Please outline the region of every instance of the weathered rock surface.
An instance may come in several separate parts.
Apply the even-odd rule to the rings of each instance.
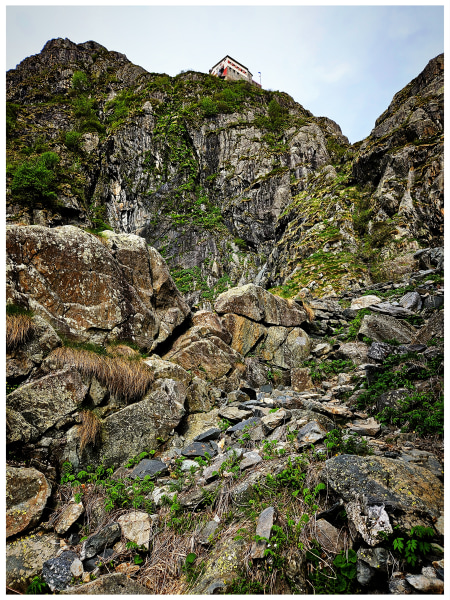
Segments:
[[[32,527],[38,524],[51,492],[51,486],[42,473],[32,468],[18,468],[7,466],[6,471],[6,538]]]
[[[119,517],[118,520],[123,536],[129,541],[133,542],[139,546],[144,546],[147,550],[149,547],[150,538],[152,527],[152,522],[149,514],[142,512],[133,512],[135,513],[126,514]]]
[[[83,382],[79,373],[69,367],[63,370],[52,373],[33,382],[25,384],[7,396],[7,406],[17,412],[28,422],[31,427],[36,429],[42,434],[64,420],[71,417],[83,400],[89,388]]]
[[[362,321],[358,334],[361,338],[365,336],[375,341],[380,342],[394,339],[399,342],[407,344],[411,343],[416,334],[416,329],[406,321],[401,321],[391,316],[379,314],[365,315]]]
[[[96,237],[72,226],[66,226],[50,229],[39,226],[28,227],[8,226],[7,231],[7,297],[13,297],[15,293],[25,295],[32,310],[48,320],[55,327],[67,332],[81,334],[95,342],[121,338],[132,340],[143,348],[151,348],[164,339],[182,322],[190,310],[176,289],[163,260],[156,251],[149,252],[143,239],[137,236],[108,233],[106,246]]]
[[[49,559],[44,563],[42,571],[42,577],[50,588],[52,592],[56,591],[60,591],[68,587],[73,577],[71,569],[72,563],[76,560],[78,560],[76,553],[69,551],[67,551],[54,558]]]
[[[107,547],[112,546],[115,541],[121,536],[121,529],[119,523],[112,523],[90,537],[83,543],[80,557],[83,561],[87,559],[92,558],[99,554]]]
[[[148,594],[148,590],[131,579],[124,574],[120,573],[112,573],[101,577],[84,585],[68,588],[61,592],[61,594],[74,595],[72,594],[107,595],[141,595]]]
[[[52,533],[48,533],[41,535],[32,534],[15,540],[6,544],[6,585],[19,592],[25,593],[32,579],[36,576],[40,576],[43,565],[49,559],[54,558],[60,549],[59,537]]]
[[[6,375],[8,379],[15,380],[19,380],[29,376],[42,362],[45,356],[61,344],[61,340],[51,325],[38,315],[34,315],[31,320],[32,324],[32,335],[26,338],[24,342],[12,348],[7,348],[6,365]],[[6,318],[14,319],[13,315]]]
[[[185,398],[184,384],[170,379],[159,379],[156,383],[158,388],[150,392],[141,401],[121,409],[104,419],[102,423],[101,444],[94,448],[87,446],[80,453],[80,443],[77,428],[69,431],[67,435],[67,444],[64,450],[62,460],[68,460],[76,466],[91,464],[98,464],[103,461],[105,466],[122,464],[141,452],[143,448],[155,449],[158,445],[158,438],[167,439],[170,433],[179,423],[185,412],[184,406]]]
[[[340,455],[326,461],[326,467],[323,472],[324,479],[333,490],[347,502],[353,502],[359,497],[365,497],[368,506],[384,506],[388,512],[391,525],[399,524],[407,529],[412,526],[420,524],[431,524],[434,519],[438,518],[443,507],[443,486],[441,481],[427,469],[393,459],[376,456],[366,458],[346,455]],[[401,513],[397,515],[395,509],[401,509]]]
[[[306,313],[293,301],[288,301],[271,294],[259,286],[252,284],[247,285],[229,290],[221,294],[217,299],[215,305],[215,309],[219,314],[228,313],[234,313],[248,318],[257,322],[261,321],[273,325],[280,325],[286,327],[298,326],[306,321]]]
[[[82,503],[75,503],[75,502],[67,505],[63,510],[59,516],[55,524],[55,531],[59,534],[64,534],[71,526],[80,516],[84,511],[84,507]]]

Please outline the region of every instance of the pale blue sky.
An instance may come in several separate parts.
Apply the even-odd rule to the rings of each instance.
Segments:
[[[77,43],[94,40],[108,48],[125,54],[130,60],[151,72],[164,72],[173,76],[183,70],[191,69],[206,72],[227,53],[248,67],[256,80],[261,70],[263,88],[285,91],[316,116],[327,116],[338,123],[351,142],[361,140],[369,134],[377,118],[388,106],[394,94],[421,72],[429,60],[444,51],[444,6],[168,6],[54,6],[9,6],[6,10],[6,69],[12,69],[27,56],[39,53],[48,39],[59,37],[68,38]]]

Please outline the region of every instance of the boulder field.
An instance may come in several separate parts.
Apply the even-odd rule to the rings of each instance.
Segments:
[[[74,227],[11,226],[7,227],[7,519],[6,584],[11,593],[48,591],[65,594],[248,593],[443,593],[444,514],[442,432],[443,298],[443,264],[438,249],[428,250],[435,263],[424,263],[426,253],[418,252],[416,268],[398,282],[386,282],[352,292],[317,299],[306,287],[293,299],[280,298],[252,283],[220,293],[212,308],[192,311],[179,293],[161,255],[136,235],[116,234],[95,235]]]

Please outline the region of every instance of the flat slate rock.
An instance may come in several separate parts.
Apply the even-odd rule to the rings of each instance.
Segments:
[[[242,431],[245,427],[249,427],[250,429],[260,424],[262,420],[258,417],[252,417],[250,418],[245,420],[238,423],[232,427],[227,430],[227,433],[233,433],[237,431]]]
[[[270,393],[274,390],[273,389],[272,385],[268,384],[267,384],[260,387],[260,392],[266,393]]]
[[[193,442],[207,442],[211,440],[215,440],[219,438],[221,431],[219,428],[212,428],[196,436],[193,440]]]
[[[143,479],[146,475],[153,476],[163,473],[169,469],[166,464],[159,460],[147,459],[143,459],[133,470],[130,476],[135,479],[139,477],[139,478]]]
[[[121,529],[119,523],[112,523],[97,533],[89,537],[84,543],[82,549],[80,558],[84,561],[86,559],[93,558],[107,547],[112,545],[121,535]]]
[[[193,442],[182,450],[182,455],[188,457],[197,457],[206,458],[206,453],[211,457],[218,455],[217,446],[215,447],[210,443],[202,442]]]

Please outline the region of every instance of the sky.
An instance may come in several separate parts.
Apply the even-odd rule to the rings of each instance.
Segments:
[[[352,144],[369,136],[377,118],[388,106],[394,95],[422,71],[430,59],[444,51],[444,5],[373,5],[323,6],[289,5],[281,6],[259,5],[191,5],[171,6],[163,5],[78,5],[74,6],[12,5],[6,7],[6,70],[12,69],[26,57],[39,53],[49,39],[63,37],[78,43],[93,40],[112,50],[125,54],[129,60],[151,72],[164,73],[174,76],[184,70],[206,71],[228,54],[247,67],[258,82],[260,73],[263,88],[286,92],[316,116],[325,116],[336,121]]]

